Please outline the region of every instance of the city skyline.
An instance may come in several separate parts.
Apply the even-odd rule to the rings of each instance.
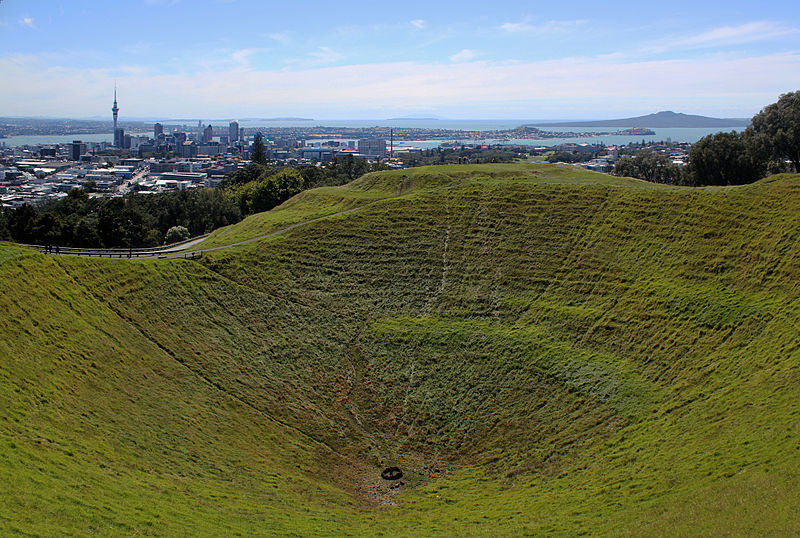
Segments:
[[[719,117],[749,117],[780,94],[800,88],[800,19],[789,2],[749,3],[673,3],[666,7],[623,2],[598,10],[595,3],[574,2],[568,15],[556,6],[530,6],[522,2],[430,4],[412,1],[398,8],[355,2],[343,6],[311,1],[301,13],[287,5],[270,6],[239,0],[208,0],[189,3],[179,0],[140,0],[124,7],[91,3],[7,0],[0,7],[0,71],[16,83],[0,86],[1,115],[86,118],[107,117],[108,98],[117,80],[120,102],[126,103],[119,120],[147,118],[193,118],[224,119],[291,116],[319,119],[375,119],[410,116],[431,116],[454,119],[503,118],[594,119],[633,116],[667,109]]]

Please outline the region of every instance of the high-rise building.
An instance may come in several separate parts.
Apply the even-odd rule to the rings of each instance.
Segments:
[[[120,140],[117,133],[118,131],[118,116],[119,108],[117,102],[116,82],[115,84],[114,91],[114,101],[112,109],[113,118],[114,138],[114,147],[121,147]]]
[[[229,125],[229,140],[231,144],[239,140],[239,125],[237,121],[231,121]]]
[[[213,129],[211,125],[210,124],[204,129],[203,134],[202,141],[205,145],[211,142],[213,138]]]
[[[80,141],[73,141],[70,147],[70,160],[75,161],[79,161],[81,156],[86,153],[87,149],[87,145]]]
[[[386,139],[362,139],[358,141],[358,152],[363,155],[367,156],[382,157],[386,156]]]
[[[159,135],[163,134],[163,125],[160,123],[155,123],[154,126],[154,139],[158,139]]]
[[[124,148],[124,140],[125,134],[124,129],[120,128],[115,128],[114,137],[114,146],[117,148]]]

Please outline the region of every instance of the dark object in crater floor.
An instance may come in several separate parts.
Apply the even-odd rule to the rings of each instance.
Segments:
[[[393,467],[388,467],[384,469],[381,473],[381,477],[385,480],[398,480],[404,476],[400,468],[395,466],[391,466]]]

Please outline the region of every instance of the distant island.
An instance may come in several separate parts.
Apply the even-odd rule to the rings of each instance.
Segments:
[[[663,111],[658,113],[642,116],[622,119],[590,121],[579,121],[551,123],[544,123],[530,124],[539,127],[619,127],[642,128],[706,128],[729,127],[745,127],[750,125],[750,119],[740,118],[715,118],[697,115],[691,115],[669,111]]]
[[[389,118],[385,121],[440,121],[440,118],[434,117],[422,117],[411,116],[407,117],[399,117]]]
[[[244,121],[266,121],[270,122],[277,121],[302,121],[307,122],[314,121],[314,118],[292,117],[275,117],[271,118],[260,118],[249,120]]]

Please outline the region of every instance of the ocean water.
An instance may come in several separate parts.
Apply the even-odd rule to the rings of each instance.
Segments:
[[[536,125],[534,120],[312,120],[308,121],[288,120],[276,120],[269,122],[240,122],[240,127],[313,127],[318,126],[359,128],[382,127],[486,131],[511,129],[524,125]],[[654,128],[655,135],[641,136],[623,136],[615,135],[555,138],[540,140],[523,139],[515,140],[500,140],[488,139],[484,140],[460,139],[446,140],[447,142],[468,143],[479,142],[487,144],[510,144],[540,146],[550,146],[566,143],[581,143],[615,145],[625,145],[632,142],[649,142],[666,141],[694,143],[705,136],[719,132],[741,130],[741,126],[727,128]],[[113,142],[113,133],[81,135],[14,136],[0,140],[0,145],[4,144],[9,147],[28,145],[53,144],[66,144],[78,139],[84,142]],[[541,129],[553,132],[611,132],[623,129],[614,127],[545,127]],[[396,143],[405,144],[426,149],[439,146],[444,140],[404,140],[396,139]],[[150,133],[130,133],[136,135]]]
[[[59,135],[33,135],[13,136],[6,138],[0,138],[0,145],[4,144],[9,147],[30,145],[55,144],[67,144],[77,140],[84,142],[107,142],[112,143],[114,138],[113,133],[103,133],[101,134],[81,134]],[[134,136],[153,133],[125,133]]]

